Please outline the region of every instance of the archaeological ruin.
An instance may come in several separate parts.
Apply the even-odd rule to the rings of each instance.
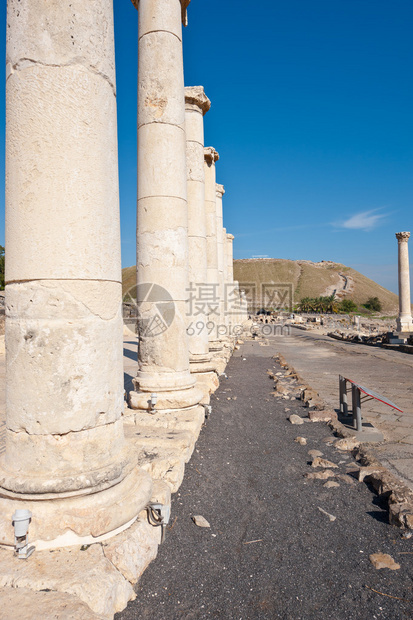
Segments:
[[[278,524],[284,518],[296,528],[291,546],[310,553],[327,541],[314,517],[302,517],[310,505],[331,529],[337,517],[325,510],[331,488],[361,496],[356,480],[368,479],[389,506],[390,522],[413,534],[413,489],[398,485],[371,453],[362,449],[363,435],[352,435],[336,413],[338,375],[358,373],[373,384],[379,370],[391,397],[400,376],[411,381],[412,362],[399,362],[400,351],[413,352],[413,323],[410,298],[408,232],[398,232],[399,315],[393,344],[387,322],[371,325],[353,312],[335,321],[296,308],[292,275],[319,270],[331,303],[355,290],[354,272],[333,262],[286,261],[284,281],[270,281],[280,295],[277,310],[267,310],[264,280],[258,283],[251,302],[248,277],[234,266],[234,235],[223,225],[233,187],[224,177],[225,153],[208,133],[208,122],[213,114],[212,87],[184,84],[183,29],[191,0],[131,0],[138,27],[137,124],[137,185],[136,276],[132,287],[122,288],[118,145],[118,98],[115,69],[114,0],[7,0],[6,109],[6,178],[5,373],[6,395],[4,441],[0,425],[0,602],[7,600],[14,617],[109,619],[135,599],[140,578],[157,555],[184,492],[181,486],[213,418],[219,397],[226,444],[217,450],[225,459],[218,470],[232,492],[236,510],[230,506],[221,480],[216,508],[225,518],[228,540],[235,526],[242,528],[230,572],[236,589],[251,556],[277,555],[279,545],[291,543]],[[395,472],[408,478],[413,460],[409,395],[402,395],[396,422],[388,412],[372,413],[390,445],[381,446],[382,454]],[[315,449],[300,454],[309,470],[303,473],[289,453],[308,444],[326,451],[341,450],[339,464],[321,458],[325,453]],[[344,515],[339,514],[340,534],[347,544],[351,507],[346,495]],[[275,610],[264,591],[248,618]],[[279,489],[285,481],[293,495],[305,497],[299,512]],[[203,515],[193,514],[188,519],[193,527],[211,528]],[[230,383],[230,359],[240,372],[233,392]],[[195,467],[197,491],[211,481]],[[237,440],[245,450],[238,465],[232,465]],[[203,554],[222,544],[214,531]],[[243,504],[240,489],[252,487],[255,496]],[[330,436],[321,438],[312,422],[323,422]],[[384,348],[371,362],[375,353],[361,351],[362,344]],[[270,543],[249,527],[270,531]],[[332,571],[319,591],[330,591]],[[252,466],[245,455],[252,445],[255,452]],[[275,348],[275,336],[291,335]],[[311,490],[313,480],[322,481],[323,489]],[[295,555],[288,547],[276,560]],[[294,581],[281,566],[280,577]],[[283,589],[271,597],[284,600]],[[235,426],[242,437],[230,437]]]
[[[147,510],[158,525],[167,523],[171,491],[176,493],[208,410],[210,394],[216,390],[235,343],[227,313],[241,329],[247,318],[232,276],[232,236],[223,228],[222,185],[216,184],[215,165],[219,154],[211,147],[204,149],[204,115],[211,105],[201,86],[184,87],[182,32],[189,0],[133,0],[139,19],[137,256],[138,370],[132,390],[124,401],[122,341],[122,309],[113,0],[46,4],[39,0],[8,0],[7,41],[6,235],[7,239],[6,304],[7,391],[5,452],[0,465],[0,542],[5,553],[14,554],[18,519],[28,518],[28,540],[37,553],[108,541],[96,564],[111,560],[117,579],[125,582],[111,602],[84,600],[95,611],[110,616],[132,597],[131,586],[156,552],[160,529],[148,536]],[[132,571],[119,560],[126,537],[138,555]],[[20,557],[30,556],[24,535]],[[28,587],[37,590],[35,574]],[[229,302],[224,301],[227,289],[233,291]],[[16,558],[10,574],[21,566]],[[53,575],[53,562],[44,571]]]

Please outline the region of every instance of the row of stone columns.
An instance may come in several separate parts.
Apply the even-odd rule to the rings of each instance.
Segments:
[[[8,0],[7,57],[6,207],[6,392],[6,449],[0,465],[0,544],[14,545],[12,515],[19,507],[32,511],[31,539],[47,548],[109,537],[129,526],[151,498],[153,480],[137,466],[138,455],[124,436],[121,277],[113,11],[113,0],[74,0],[47,6],[39,0]],[[137,261],[137,302],[139,310],[139,368],[129,400],[136,417],[151,415],[155,395],[157,414],[200,417],[226,363],[230,344],[224,297],[226,286],[233,286],[232,237],[223,229],[222,208],[223,187],[216,184],[215,169],[218,153],[212,148],[204,149],[203,116],[211,105],[201,87],[183,89],[182,26],[189,0],[133,0],[139,14]],[[190,292],[194,286],[215,294],[203,307],[199,292],[191,311]]]

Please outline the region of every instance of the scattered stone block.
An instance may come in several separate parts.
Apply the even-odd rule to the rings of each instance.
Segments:
[[[304,419],[299,416],[295,414],[291,414],[288,419],[292,423],[290,424],[299,425],[304,424]]]
[[[307,439],[303,437],[299,436],[297,437],[296,437],[294,441],[298,443],[303,446],[307,444]]]
[[[192,517],[192,519],[197,526],[203,528],[210,528],[210,524],[209,523],[203,516],[199,515],[196,515]]]
[[[323,455],[324,454],[320,451],[315,449],[312,449],[308,451],[308,453],[311,457],[315,458],[316,457],[322,457]]]
[[[327,469],[325,470],[320,472],[308,473],[305,474],[305,477],[309,479],[316,479],[325,480],[331,477],[335,477],[335,475],[333,471]]]
[[[386,473],[387,471],[385,467],[381,466],[369,466],[365,467],[361,467],[358,472],[358,481],[363,482],[365,478],[370,476],[371,475],[381,473]]]
[[[352,438],[344,438],[340,439],[334,443],[334,446],[340,450],[345,451],[351,451],[358,447],[359,447],[361,442],[356,438],[354,437],[350,437]]]
[[[323,411],[319,410],[313,410],[308,412],[308,416],[311,422],[330,422],[334,415],[335,416],[337,415],[336,414],[330,411],[324,410]]]
[[[313,468],[320,467],[327,469],[334,468],[338,468],[338,465],[330,461],[317,456],[313,460],[312,465],[311,465]]]
[[[387,568],[391,570],[400,570],[400,564],[397,564],[394,560],[389,554],[380,553],[370,554],[369,558],[371,562],[376,569],[382,569]]]
[[[336,488],[340,486],[337,482],[329,480],[323,486],[323,487],[328,488]]]

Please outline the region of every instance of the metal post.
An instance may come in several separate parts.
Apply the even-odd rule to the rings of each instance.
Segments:
[[[340,375],[339,378],[339,388],[340,408],[340,412],[345,415],[347,416],[348,414],[347,390],[347,382],[345,378]]]
[[[357,386],[353,384],[352,387],[352,405],[353,423],[353,427],[358,431],[362,431],[361,408],[361,394],[360,390]]]
[[[340,413],[343,413],[343,408],[344,410],[343,403],[343,378],[340,374],[339,377],[339,407]]]

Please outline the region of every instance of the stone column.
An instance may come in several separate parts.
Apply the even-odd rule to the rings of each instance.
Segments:
[[[202,290],[207,284],[207,250],[205,194],[204,147],[204,125],[203,116],[210,108],[210,101],[206,96],[202,86],[185,88],[185,117],[186,133],[188,212],[188,243],[189,265],[189,282],[190,296],[187,313],[190,360],[190,370],[196,378],[199,386],[204,392],[203,402],[208,403],[210,393],[216,389],[219,384],[209,350],[207,309],[202,299]]]
[[[237,310],[239,306],[238,301],[238,288],[234,282],[233,261],[233,243],[234,235],[225,232],[224,237],[224,245],[226,257],[226,283],[227,281],[226,290],[226,303],[229,328],[231,334],[233,338],[237,336],[237,331],[236,326],[238,325],[237,316]]]
[[[184,83],[183,70],[181,9],[186,9],[189,0],[167,0],[139,0],[138,87],[138,192],[137,215],[137,285],[139,347],[138,358],[139,370],[134,381],[135,389],[129,396],[130,406],[142,412],[151,412],[151,393],[157,393],[156,412],[176,411],[196,407],[203,397],[202,391],[196,387],[196,379],[190,374],[187,328],[188,272],[188,227]]]
[[[409,264],[408,241],[410,237],[410,232],[400,232],[395,234],[398,241],[398,271],[399,293],[399,315],[397,321],[397,331],[402,332],[413,332],[413,324],[411,310],[410,283]]]
[[[227,240],[227,254],[228,276],[228,281],[232,283],[234,280],[233,254],[233,245],[234,235],[228,233],[226,236]]]
[[[223,195],[226,193],[223,185],[216,183],[216,215],[218,258],[218,270],[219,292],[219,329],[218,334],[219,338],[223,343],[225,347],[228,345],[228,328],[225,313],[225,288],[224,265],[224,244],[223,221]]]
[[[223,349],[223,343],[218,334],[220,318],[220,286],[218,260],[217,219],[216,188],[216,174],[215,163],[219,158],[217,151],[212,147],[208,147],[204,149],[205,191],[205,201],[207,229],[207,281],[211,291],[210,312],[208,317],[209,323],[214,327],[210,330],[209,337],[209,348],[213,353],[214,356],[219,355]]]
[[[123,409],[122,299],[118,186],[116,102],[112,0],[53,3],[36,0],[8,0],[7,40],[6,221],[7,266],[6,271],[6,448],[0,467],[0,544],[14,545],[12,514],[17,507],[31,510],[30,539],[51,547],[96,540],[118,528],[127,527],[151,498],[151,479],[134,465],[124,439],[122,415]]]

